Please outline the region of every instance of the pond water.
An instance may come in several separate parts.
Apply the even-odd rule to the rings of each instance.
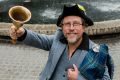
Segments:
[[[9,19],[8,12],[9,8],[15,5],[22,5],[28,8],[28,10],[29,8],[32,14],[32,17],[29,23],[54,23],[52,24],[56,23],[56,21],[58,17],[62,11],[63,5],[69,3],[74,4],[72,3],[77,3],[82,5],[85,6],[87,14],[95,21],[99,21],[110,20],[119,19],[120,17],[120,1],[118,0],[28,0],[28,3],[27,0],[18,0],[20,1],[14,0],[3,0],[1,1],[0,2],[0,22],[11,22],[10,17]]]

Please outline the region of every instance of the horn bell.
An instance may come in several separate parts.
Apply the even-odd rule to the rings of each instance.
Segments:
[[[20,6],[14,6],[10,8],[9,11],[9,16],[12,20],[14,25],[18,28],[22,26],[24,23],[28,22],[31,18],[31,13],[26,7]]]

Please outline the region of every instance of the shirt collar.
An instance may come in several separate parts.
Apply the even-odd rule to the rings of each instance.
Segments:
[[[87,34],[85,33],[83,33],[83,38],[81,43],[78,47],[77,49],[83,50],[87,50],[88,52],[89,48],[89,38]],[[65,43],[63,44],[68,44],[68,43],[65,37],[64,36],[60,38],[60,42]]]

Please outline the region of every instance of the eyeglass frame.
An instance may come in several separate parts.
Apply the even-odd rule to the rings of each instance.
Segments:
[[[87,25],[85,21],[82,17],[81,20],[82,20],[82,24],[84,27],[88,27],[88,23]],[[60,28],[61,27],[65,24],[63,24],[63,19],[60,24]],[[73,25],[73,27],[74,27],[74,26]]]
[[[67,28],[67,29],[71,28],[72,25],[75,29],[76,29],[80,27],[80,26],[84,24],[79,22],[74,22],[72,23],[68,22],[66,23],[62,23],[61,26]]]

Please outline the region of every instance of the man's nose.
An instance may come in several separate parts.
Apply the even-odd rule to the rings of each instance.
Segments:
[[[71,31],[72,30],[74,30],[74,25],[72,23],[70,26]]]

